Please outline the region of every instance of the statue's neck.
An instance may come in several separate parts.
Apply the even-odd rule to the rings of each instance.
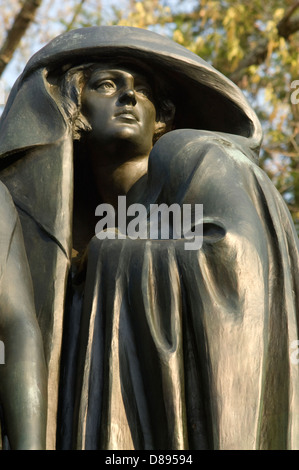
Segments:
[[[103,164],[98,164],[93,158],[92,165],[96,187],[101,200],[105,203],[112,204],[116,210],[117,207],[118,196],[127,194],[132,187],[141,177],[147,173],[148,163],[148,155],[144,156],[141,156],[121,162],[115,162]]]
[[[90,240],[95,234],[95,227],[98,219],[95,215],[95,210],[98,205],[104,203],[112,204],[117,213],[118,207],[118,196],[126,195],[135,184],[138,181],[147,173],[148,163],[148,155],[142,156],[137,156],[125,159],[123,152],[120,156],[107,154],[103,155],[92,154],[86,150],[84,154],[79,152],[80,158],[76,159],[75,170],[74,212],[73,225],[73,246],[79,252],[84,251]]]

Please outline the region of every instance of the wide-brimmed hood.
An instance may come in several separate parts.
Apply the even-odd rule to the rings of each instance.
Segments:
[[[176,106],[175,128],[193,128],[227,133],[242,137],[242,141],[256,161],[258,157],[258,152],[262,137],[261,127],[256,115],[248,103],[240,89],[232,82],[197,55],[167,38],[150,31],[132,27],[118,26],[101,26],[72,30],[57,37],[35,54],[28,63],[12,91],[0,122],[0,140],[1,130],[5,131],[5,143],[0,144],[0,156],[11,152],[13,147],[18,145],[15,132],[12,142],[5,121],[13,108],[18,107],[19,112],[25,117],[29,105],[31,119],[29,137],[24,130],[28,124],[28,116],[19,122],[25,128],[21,131],[23,142],[26,147],[40,143],[42,132],[44,136],[51,133],[46,140],[56,140],[62,127],[54,117],[55,111],[55,104],[49,96],[49,87],[46,94],[39,90],[38,81],[42,87],[47,85],[47,74],[54,70],[63,69],[87,62],[102,61],[106,59],[137,60],[150,67],[154,74],[162,74],[172,93],[172,98]],[[30,85],[33,76],[35,81],[35,86]],[[28,91],[26,97],[23,92],[24,88]],[[42,113],[42,120],[38,113]]]

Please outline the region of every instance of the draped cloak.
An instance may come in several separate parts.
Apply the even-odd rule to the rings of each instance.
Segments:
[[[10,191],[20,215],[34,287],[37,314],[44,340],[49,377],[48,448],[111,449],[299,449],[299,382],[296,347],[298,336],[298,239],[286,205],[266,175],[258,166],[258,153],[261,140],[260,124],[241,92],[234,84],[197,56],[169,40],[149,31],[117,26],[86,28],[69,32],[53,40],[31,59],[13,89],[0,122],[1,178]],[[203,204],[203,244],[199,250],[185,250],[184,239],[167,240],[91,239],[85,269],[78,278],[71,269],[73,195],[73,145],[71,127],[61,105],[59,86],[49,78],[52,71],[63,70],[81,63],[106,59],[112,57],[143,60],[172,84],[176,108],[175,129],[161,138],[154,146],[149,159],[149,169],[136,198],[132,187],[128,201],[141,203],[148,208],[154,203]]]

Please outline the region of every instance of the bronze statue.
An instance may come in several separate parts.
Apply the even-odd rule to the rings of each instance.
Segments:
[[[298,414],[299,397],[298,366],[291,358],[291,344],[298,339],[298,239],[285,203],[263,171],[257,166],[262,134],[257,117],[237,87],[200,58],[169,40],[149,31],[117,26],[88,28],[71,31],[53,40],[30,60],[11,93],[0,123],[1,179],[8,188],[19,211],[33,283],[37,316],[43,337],[48,371],[48,420],[47,447],[61,449],[299,449]],[[126,196],[128,205],[141,204],[149,213],[153,204],[203,205],[203,244],[198,250],[185,250],[184,238],[135,240],[127,236],[99,239],[95,234],[95,208],[102,203],[108,203],[117,209],[118,196]]]

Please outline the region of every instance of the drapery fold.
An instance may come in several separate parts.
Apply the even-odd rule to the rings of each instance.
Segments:
[[[210,136],[208,144],[205,132],[177,131],[162,138],[150,158],[150,171],[141,200],[146,204],[157,202],[204,203],[203,244],[199,250],[185,250],[185,240],[149,240],[115,239],[93,239],[89,247],[80,332],[78,357],[81,361],[75,375],[80,378],[77,384],[73,426],[73,446],[80,449],[281,449],[298,447],[298,366],[290,361],[290,344],[298,336],[296,310],[298,303],[298,248],[294,230],[285,205],[265,174],[253,163],[248,161],[229,137]],[[165,177],[151,185],[152,176],[163,164],[166,168]],[[180,152],[170,152],[170,141],[180,142]]]

